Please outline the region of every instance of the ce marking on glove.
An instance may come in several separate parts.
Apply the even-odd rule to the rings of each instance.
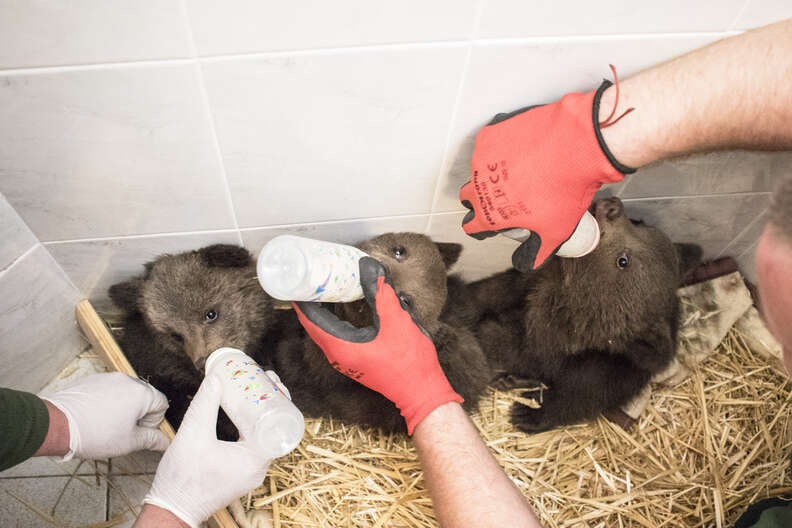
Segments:
[[[330,363],[334,369],[351,378],[355,380],[359,380],[363,377],[363,373],[355,369],[349,368],[342,368],[338,362],[334,361]]]

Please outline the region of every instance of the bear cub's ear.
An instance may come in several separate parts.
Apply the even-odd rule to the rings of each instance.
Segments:
[[[139,306],[138,302],[140,289],[144,281],[144,277],[136,277],[127,281],[115,284],[108,289],[109,296],[115,305],[129,313],[134,313],[139,311]]]
[[[457,243],[452,243],[436,242],[436,245],[442,257],[446,268],[449,269],[457,262],[460,256],[463,246]]]
[[[684,277],[688,272],[700,264],[703,253],[702,249],[698,244],[682,243],[674,243],[677,250],[679,266],[679,271],[680,277]]]
[[[221,267],[226,268],[245,267],[251,264],[252,260],[252,256],[245,248],[228,244],[215,244],[198,250],[199,255],[202,257],[207,266],[212,267]]]

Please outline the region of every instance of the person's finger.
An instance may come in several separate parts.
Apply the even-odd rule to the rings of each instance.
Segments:
[[[376,335],[376,330],[371,327],[359,328],[346,321],[343,321],[319,303],[313,302],[298,301],[292,303],[300,322],[314,341],[320,345],[319,340],[324,333],[349,342],[368,342]]]
[[[164,418],[165,413],[169,406],[166,396],[146,381],[138,378],[133,378],[136,383],[142,388],[141,401],[146,403],[139,408],[138,424],[142,426],[151,427],[157,426]]]
[[[203,435],[211,435],[212,438],[216,438],[216,425],[218,413],[222,396],[222,386],[221,382],[216,375],[210,375],[205,378],[201,384],[185,414],[182,423],[180,427],[180,431],[186,428],[193,429],[194,434]]]
[[[512,256],[512,265],[519,271],[525,273],[541,269],[555,254],[563,242],[558,244],[554,247],[550,247],[547,242],[543,242],[541,237],[537,232],[532,232],[531,236],[520,245],[514,252]]]
[[[164,451],[169,446],[170,442],[169,438],[161,431],[157,429],[146,427],[136,427],[135,434],[136,446],[141,450]]]
[[[376,312],[376,299],[381,287],[379,279],[382,277],[384,282],[390,284],[391,282],[384,266],[381,262],[371,257],[364,257],[359,260],[359,265],[360,281],[365,300],[371,309]]]
[[[472,184],[469,182],[464,185],[460,191],[460,196],[461,204],[469,210],[462,219],[462,228],[466,234],[478,240],[483,240],[497,235],[499,231],[486,229],[487,225],[482,225],[480,218],[476,216],[476,212],[471,200],[477,200],[473,193]]]

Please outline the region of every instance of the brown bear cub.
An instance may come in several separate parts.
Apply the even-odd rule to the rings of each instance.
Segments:
[[[293,311],[274,311],[271,298],[261,289],[256,278],[255,263],[249,252],[241,247],[221,244],[173,255],[163,255],[145,265],[144,274],[110,287],[109,294],[114,303],[125,312],[124,330],[118,342],[140,378],[146,379],[167,396],[171,404],[165,416],[177,428],[191,399],[201,383],[203,365],[209,353],[223,346],[235,347],[248,353],[264,366],[269,366],[268,352],[272,351],[283,332],[296,332],[299,324]],[[230,420],[222,414],[218,422],[218,434],[221,439],[236,439],[237,433]]]
[[[528,386],[528,381],[543,383],[549,388],[542,393],[541,409],[515,403],[512,412],[512,422],[523,431],[537,432],[594,418],[602,412],[626,403],[646,385],[653,375],[667,366],[675,354],[679,310],[676,290],[685,272],[698,262],[702,252],[698,246],[673,244],[664,233],[639,221],[630,220],[624,213],[623,204],[617,197],[595,201],[591,209],[600,226],[601,240],[596,250],[587,256],[575,259],[553,258],[539,271],[525,274],[510,270],[468,285],[468,294],[473,301],[459,308],[467,320],[476,320],[475,331],[492,369],[501,375],[508,386]]]
[[[492,377],[483,353],[475,337],[468,329],[443,322],[443,313],[446,303],[449,281],[461,285],[457,281],[447,278],[448,270],[459,257],[461,246],[457,244],[434,243],[428,236],[415,233],[387,233],[367,241],[357,247],[386,266],[402,304],[410,309],[414,318],[431,336],[437,350],[439,361],[452,387],[464,398],[466,409],[474,409],[480,395]],[[395,405],[378,393],[359,384],[333,369],[322,352],[304,332],[301,337],[282,340],[279,345],[275,362],[276,371],[290,391],[294,402],[306,416],[316,417],[323,416],[371,427],[378,427],[387,432],[406,432],[404,421]],[[359,327],[369,326],[372,322],[372,313],[364,300],[335,305],[334,309],[339,317]]]

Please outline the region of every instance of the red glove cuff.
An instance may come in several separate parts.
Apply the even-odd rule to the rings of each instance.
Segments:
[[[520,227],[531,230],[542,239],[531,267],[537,268],[569,238],[601,185],[621,181],[630,168],[620,165],[607,150],[600,136],[597,121],[601,93],[611,84],[607,82],[596,92],[567,94],[558,102],[533,108],[481,129],[477,136],[472,162],[472,180],[460,189],[460,200],[472,210],[465,219],[462,229],[478,238],[505,229]]]

